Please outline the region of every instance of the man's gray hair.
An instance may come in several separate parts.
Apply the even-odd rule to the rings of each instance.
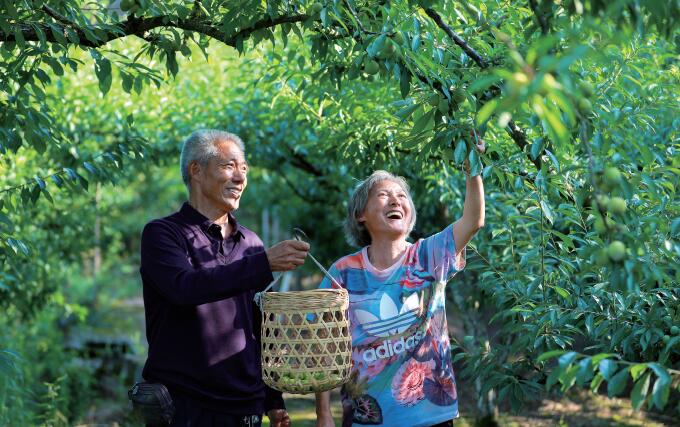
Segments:
[[[383,170],[379,170],[372,173],[369,177],[362,181],[356,186],[348,204],[348,210],[344,225],[345,232],[348,243],[354,246],[363,247],[371,244],[371,237],[367,229],[363,223],[359,222],[358,217],[361,216],[365,209],[371,189],[378,183],[384,181],[390,181],[399,184],[406,194],[411,210],[411,219],[408,230],[409,235],[413,229],[416,221],[416,210],[410,192],[409,186],[403,177],[397,176]]]
[[[184,141],[181,152],[180,161],[181,176],[187,188],[190,189],[190,179],[189,166],[194,161],[198,162],[201,166],[205,167],[211,158],[217,156],[217,148],[215,143],[219,141],[233,141],[245,154],[245,147],[240,137],[232,133],[224,131],[212,129],[202,129],[194,132]]]

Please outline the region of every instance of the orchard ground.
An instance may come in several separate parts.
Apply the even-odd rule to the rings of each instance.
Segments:
[[[529,405],[519,413],[514,414],[502,406],[497,421],[500,426],[519,427],[577,426],[582,427],[631,427],[635,426],[654,427],[677,426],[679,421],[672,416],[632,410],[630,399],[624,398],[609,398],[582,390],[573,389],[564,396],[551,396]],[[135,425],[127,421],[130,403],[126,400],[126,387],[115,374],[101,378],[98,388],[102,396],[86,412],[84,417],[75,425],[81,427],[119,427]],[[285,394],[284,398],[294,427],[314,427],[316,419],[314,398],[312,394],[305,395]],[[122,324],[118,323],[122,328],[144,328],[143,304],[140,298],[119,301],[104,316],[128,320]],[[468,382],[458,378],[459,407],[462,417],[455,422],[455,427],[471,427],[475,425],[476,405],[474,387]],[[341,419],[340,394],[335,389],[332,396],[332,412],[339,427]],[[461,333],[454,314],[449,308],[450,335],[455,338]],[[142,364],[144,358],[142,354],[135,359]],[[460,371],[462,366],[454,366],[454,370]]]

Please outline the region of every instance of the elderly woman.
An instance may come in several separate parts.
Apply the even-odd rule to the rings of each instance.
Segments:
[[[465,267],[465,246],[484,223],[484,196],[481,176],[467,177],[466,194],[462,216],[443,230],[429,237],[410,243],[406,240],[416,221],[416,211],[405,179],[383,171],[376,171],[358,185],[350,199],[345,227],[348,240],[362,249],[335,262],[329,271],[341,286],[348,290],[350,301],[349,311],[353,350],[353,370],[351,379],[342,389],[343,426],[371,425],[390,426],[449,426],[458,415],[457,394],[450,353],[450,348],[445,311],[445,283]],[[330,410],[330,391],[316,395],[317,427],[335,426]],[[326,278],[320,287],[331,287],[330,281]]]

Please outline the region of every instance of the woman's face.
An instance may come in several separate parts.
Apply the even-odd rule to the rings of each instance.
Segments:
[[[410,203],[406,192],[398,183],[387,180],[383,180],[374,185],[370,190],[367,203],[363,212],[358,218],[359,222],[363,223],[366,227],[373,241],[378,238],[404,239],[408,234],[412,214]]]

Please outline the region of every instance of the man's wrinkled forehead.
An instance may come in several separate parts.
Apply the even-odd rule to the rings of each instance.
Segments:
[[[247,163],[245,158],[245,154],[238,144],[232,140],[226,139],[215,141],[215,145],[217,149],[217,157],[223,160],[234,160],[240,163]]]

